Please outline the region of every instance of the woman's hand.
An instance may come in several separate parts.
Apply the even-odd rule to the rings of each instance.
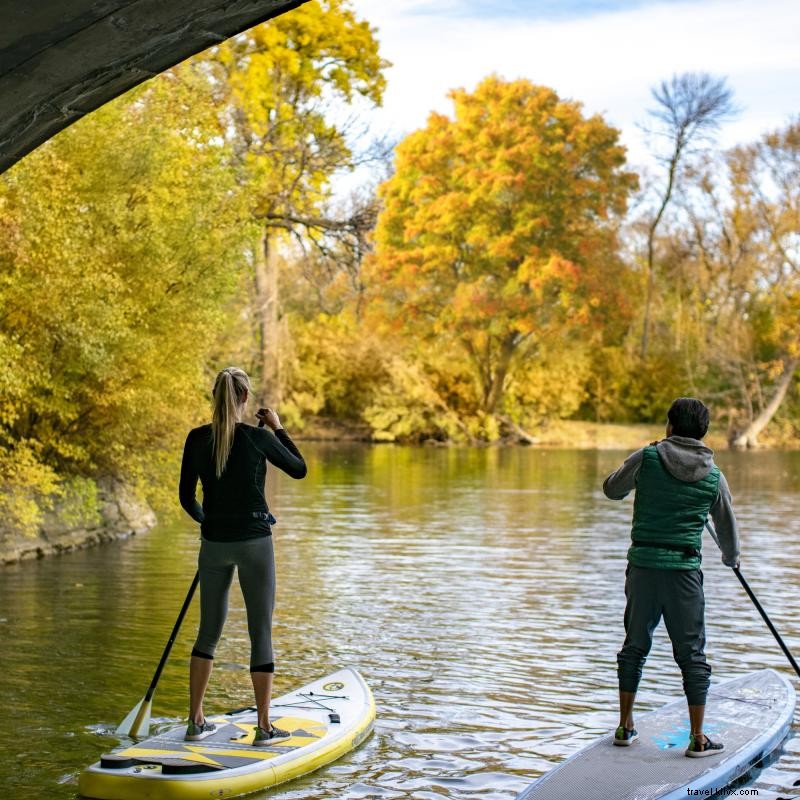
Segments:
[[[267,408],[261,408],[256,412],[256,416],[259,420],[259,427],[268,426],[274,431],[280,429],[282,426],[279,418],[277,414],[274,410]]]

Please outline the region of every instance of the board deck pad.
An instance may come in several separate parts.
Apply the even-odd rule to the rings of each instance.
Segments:
[[[216,733],[198,742],[184,741],[185,726],[172,729],[114,753],[117,757],[136,760],[140,763],[162,763],[166,761],[184,761],[190,764],[208,765],[212,769],[230,769],[295,751],[325,736],[329,725],[320,721],[291,716],[272,718],[273,725],[291,732],[291,738],[278,740],[269,746],[252,747],[256,726],[256,712],[247,710],[236,715],[209,716],[209,720],[217,725]]]
[[[207,718],[218,726],[214,734],[199,741],[185,741],[186,723],[173,727],[137,743],[122,745],[83,772],[79,779],[80,795],[107,800],[139,800],[146,797],[155,800],[190,800],[194,798],[221,798],[234,797],[271,786],[306,773],[334,760],[360,744],[371,733],[375,712],[371,691],[356,670],[346,668],[272,701],[270,709],[271,723],[291,733],[291,737],[276,740],[265,746],[252,746],[258,718],[254,707]]]
[[[766,669],[715,685],[709,691],[704,729],[712,739],[722,741],[726,748],[721,754],[704,758],[687,758],[684,753],[689,741],[688,713],[685,699],[674,701],[655,711],[637,716],[635,724],[641,738],[629,747],[614,746],[612,732],[582,749],[539,779],[519,795],[517,800],[609,800],[663,800],[691,796],[686,789],[711,789],[718,791],[743,775],[776,748],[787,735],[794,715],[795,693],[790,683],[772,670]]]

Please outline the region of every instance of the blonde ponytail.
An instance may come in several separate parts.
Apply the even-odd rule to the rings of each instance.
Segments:
[[[228,367],[218,374],[214,385],[213,394],[212,437],[214,459],[216,468],[216,477],[220,478],[225,468],[233,443],[236,423],[240,421],[247,397],[251,389],[248,375],[242,370],[235,367]]]

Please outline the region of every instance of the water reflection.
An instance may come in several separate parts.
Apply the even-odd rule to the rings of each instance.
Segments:
[[[275,798],[513,798],[531,779],[615,724],[615,655],[621,641],[624,561],[631,505],[605,500],[599,486],[624,453],[506,449],[422,449],[339,445],[308,447],[311,471],[304,482],[277,479],[271,487],[278,523],[275,542],[279,576],[276,627],[277,691],[284,691],[346,663],[357,666],[373,687],[378,707],[377,733],[358,751],[321,772],[271,792]],[[195,569],[197,534],[189,521],[177,520],[145,536],[82,553],[4,569],[0,586],[0,685],[9,711],[0,729],[1,782],[8,797],[72,797],[78,770],[117,742],[97,731],[114,728],[145,690]],[[744,532],[742,569],[788,643],[800,654],[800,612],[796,609],[800,574],[800,455],[791,453],[721,454]],[[711,540],[705,542],[709,655],[716,678],[768,666],[785,669],[783,657],[733,575],[721,565]],[[208,698],[208,710],[223,710],[249,702],[248,639],[242,601],[236,592]],[[164,725],[185,715],[187,658],[197,621],[195,605],[190,612],[156,695],[155,712]],[[658,633],[640,693],[642,711],[681,693],[680,678],[662,627]],[[797,772],[790,752],[772,768]]]

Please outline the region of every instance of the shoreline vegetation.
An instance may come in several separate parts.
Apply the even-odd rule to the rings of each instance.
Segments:
[[[142,497],[128,485],[112,478],[105,478],[97,481],[97,489],[90,499],[85,497],[79,508],[62,497],[46,509],[40,508],[40,523],[33,529],[0,525],[0,564],[8,565],[28,560],[37,560],[46,556],[63,554],[147,532],[158,524],[156,513]]]
[[[80,532],[107,528],[97,518],[104,475],[120,478],[155,515],[169,515],[185,432],[208,419],[209,390],[219,369],[234,364],[250,375],[256,405],[274,407],[298,439],[449,446],[635,449],[662,436],[666,411],[676,396],[698,396],[712,412],[712,448],[800,447],[800,269],[796,237],[800,213],[800,119],[723,152],[713,138],[736,108],[725,78],[699,73],[678,74],[654,87],[649,108],[655,171],[631,164],[619,130],[555,88],[489,74],[471,90],[452,89],[448,113],[431,113],[424,126],[395,142],[371,137],[364,112],[380,106],[389,80],[376,29],[346,0],[313,0],[169,69],[75,123],[0,175],[0,551],[8,530],[36,541],[57,521]],[[349,198],[336,197],[336,177],[362,169],[369,175]],[[59,550],[46,542],[30,552]]]
[[[490,442],[470,443],[425,439],[414,442],[388,442],[376,440],[368,426],[360,423],[350,423],[314,418],[305,423],[301,430],[292,432],[293,438],[299,442],[332,443],[360,443],[378,446],[389,444],[412,447],[423,446],[454,447],[499,447],[519,446],[546,449],[586,449],[632,451],[664,437],[665,425],[638,423],[611,423],[574,420],[553,420],[530,435],[530,440],[518,438]],[[785,450],[800,449],[800,440],[796,436],[780,438],[767,431],[760,439],[758,450],[780,449]],[[730,449],[727,433],[713,431],[713,427],[703,441],[716,452]]]

